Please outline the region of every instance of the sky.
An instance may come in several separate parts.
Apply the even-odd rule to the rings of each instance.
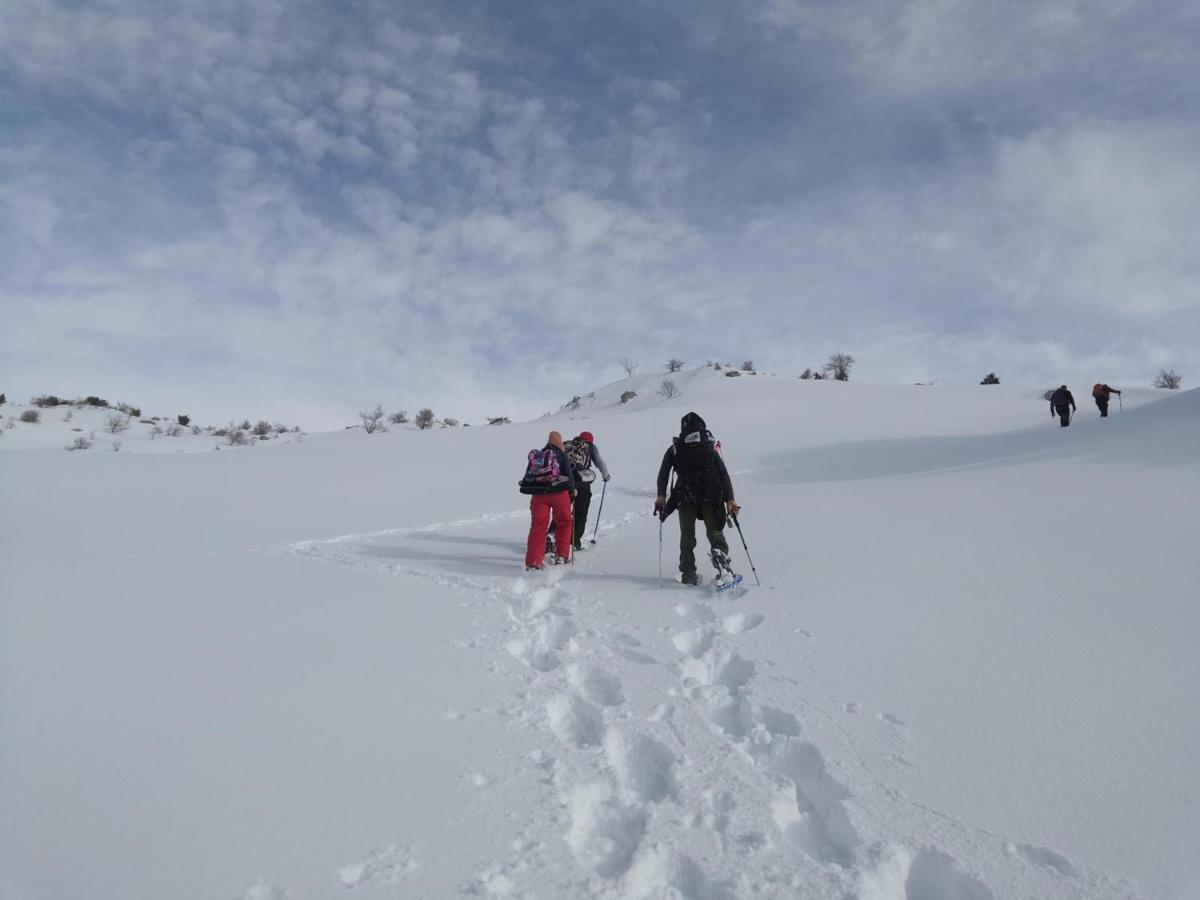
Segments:
[[[1146,386],[1164,366],[1200,384],[1200,5],[1188,0],[871,0],[522,3],[226,0],[4,0],[0,19],[0,392],[101,396],[216,423],[243,416],[339,428],[373,405],[464,418],[536,416],[621,375],[622,357],[652,372],[674,356],[689,362],[754,360],[759,370],[795,374],[839,351],[855,356],[855,381],[974,383],[993,370],[1006,382],[1056,383],[1069,376]]]

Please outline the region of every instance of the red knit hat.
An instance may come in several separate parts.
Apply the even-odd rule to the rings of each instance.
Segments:
[[[579,438],[589,443],[593,443],[594,441],[593,434],[589,431],[584,431],[580,433]]]

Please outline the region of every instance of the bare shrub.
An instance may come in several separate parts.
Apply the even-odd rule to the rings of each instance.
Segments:
[[[149,433],[151,440],[164,433],[163,428],[158,424],[154,424]]]
[[[32,401],[34,405],[40,408],[52,408],[57,406],[64,402],[55,395],[43,395],[45,396],[34,397]]]
[[[202,429],[197,425],[192,425],[190,429],[192,435],[196,436],[202,434]]]
[[[451,417],[447,417],[442,420],[443,427],[458,427],[460,423],[456,418]]]
[[[679,396],[679,389],[673,380],[666,378],[661,383],[658,390],[659,395],[666,399],[671,399]]]
[[[181,435],[183,431],[183,427],[177,423],[170,423],[165,429],[165,434],[169,437],[177,437]]]
[[[421,430],[426,430],[432,427],[435,420],[434,411],[430,408],[423,408],[418,411],[413,423]]]
[[[404,424],[408,422],[409,418],[406,410],[401,410],[396,412],[395,412],[389,416],[389,422],[392,424]]]
[[[1157,389],[1178,390],[1182,383],[1182,377],[1172,370],[1165,370],[1160,371],[1154,380],[1153,385]]]
[[[114,452],[118,452],[121,448],[122,442],[118,440],[114,440],[111,444],[112,450]]]
[[[812,379],[813,375],[811,368],[807,368],[800,374],[799,378],[803,380],[808,380]]]
[[[27,409],[20,414],[20,421],[26,423],[40,423],[40,411],[32,409]]]
[[[488,425],[504,425],[510,423],[510,418],[506,416],[501,416],[497,417],[487,417]]]
[[[86,397],[84,402],[88,405],[103,408],[107,408],[109,405],[108,401],[96,396],[90,395]]]
[[[741,371],[734,369],[727,369],[724,373],[726,377],[741,377],[742,373]]]
[[[636,372],[639,366],[638,362],[633,360],[629,357],[624,357],[619,360],[619,364],[625,372],[626,377],[632,377]]]
[[[245,446],[249,442],[247,437],[246,430],[235,423],[231,422],[226,428],[217,432],[220,436],[222,430],[223,431],[228,445],[233,446]]]
[[[813,372],[812,377],[813,380],[826,380],[826,375],[822,371],[818,370]]]
[[[849,370],[856,361],[851,355],[844,353],[834,353],[829,358],[824,368],[835,380],[844,382],[849,380]]]
[[[678,372],[683,368],[685,364],[683,360],[672,357],[666,364],[666,369],[668,372],[673,374]]]
[[[72,444],[65,448],[69,451],[84,450],[91,448],[91,441],[86,437],[80,435],[75,438]]]
[[[994,372],[990,372],[980,383],[982,385],[997,385],[1001,383],[999,378]]]
[[[362,426],[365,433],[372,434],[378,431],[382,432],[387,430],[383,424],[384,412],[381,404],[377,404],[373,410],[359,412],[359,417],[362,422]]]
[[[637,396],[637,391],[628,390],[623,392],[620,396],[620,403],[624,404]]]
[[[185,414],[179,414],[176,421],[178,425],[185,427],[189,426],[190,422],[190,417]]]
[[[128,418],[119,414],[113,414],[106,417],[105,428],[108,432],[115,434],[128,429]]]
[[[253,425],[252,434],[260,438],[269,435],[272,431],[271,423],[264,420],[260,420]]]
[[[117,410],[132,418],[140,418],[142,413],[140,408],[134,407],[125,403],[118,403],[116,407]]]
[[[281,423],[276,423],[273,428],[274,433],[278,435],[286,434],[288,432],[288,428],[285,424]]]
[[[752,374],[756,373],[753,360],[744,360],[741,364],[741,371]]]
[[[579,409],[582,401],[580,395],[576,395],[564,405],[564,409],[570,411],[574,411]]]

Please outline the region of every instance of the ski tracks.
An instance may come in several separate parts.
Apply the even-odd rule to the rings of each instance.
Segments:
[[[1065,857],[1053,850],[1004,840],[909,801],[879,778],[852,746],[839,747],[847,774],[835,774],[805,724],[805,715],[835,716],[806,702],[800,712],[756,701],[755,681],[774,661],[747,654],[745,641],[767,623],[767,616],[721,594],[677,603],[658,632],[641,638],[642,624],[624,625],[611,605],[577,590],[574,565],[518,576],[495,575],[495,566],[447,568],[437,555],[395,549],[398,542],[525,517],[523,511],[469,520],[294,544],[290,553],[346,565],[371,567],[468,591],[482,608],[503,608],[503,630],[496,640],[470,640],[464,648],[493,655],[495,671],[521,673],[516,705],[506,717],[541,734],[516,768],[537,774],[538,797],[510,843],[511,856],[484,865],[459,886],[464,894],[519,897],[674,898],[693,900],[797,896],[871,900],[991,900],[996,895],[949,850],[992,861],[987,873],[1009,886],[1037,884],[1046,897],[1126,896],[1113,885],[1085,879]],[[396,882],[417,866],[410,849],[386,845],[337,873],[342,885],[353,888]],[[879,713],[880,725],[902,736],[906,724],[893,715]],[[894,827],[937,840],[893,840],[887,834]],[[603,530],[607,535],[644,516],[629,512]],[[505,543],[495,536],[458,537],[474,546]],[[887,765],[912,766],[899,751],[880,760]],[[480,788],[492,780],[476,771],[463,777]],[[590,569],[586,554],[578,568],[581,577]],[[841,714],[858,712],[859,704],[845,704]]]

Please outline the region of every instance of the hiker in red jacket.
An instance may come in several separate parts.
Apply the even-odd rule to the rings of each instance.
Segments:
[[[1107,417],[1111,394],[1121,395],[1121,391],[1110,387],[1109,385],[1102,383],[1098,383],[1093,386],[1092,395],[1098,408],[1099,408],[1101,417]]]
[[[531,524],[528,536],[525,568],[533,570],[541,569],[545,560],[547,533],[552,524],[555,534],[555,565],[569,562],[573,526],[571,504],[576,492],[576,484],[572,465],[564,450],[563,440],[559,431],[550,431],[546,446],[540,451],[531,451],[525,476],[520,483],[520,492],[530,494]]]

